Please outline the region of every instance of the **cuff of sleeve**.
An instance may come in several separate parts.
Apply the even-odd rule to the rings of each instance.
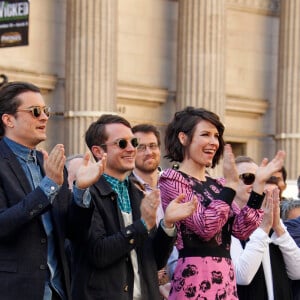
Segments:
[[[49,177],[45,176],[41,181],[39,186],[40,186],[41,189],[50,200],[51,204],[52,203],[55,197],[59,191],[61,187],[61,186],[57,184],[52,180]]]
[[[76,204],[77,205],[84,208],[88,208],[90,207],[91,199],[91,195],[89,191],[89,188],[85,189],[79,189],[74,183],[73,188],[73,192],[74,200]]]
[[[228,205],[232,205],[230,204],[232,203],[236,193],[235,190],[232,189],[228,187],[224,187],[220,193],[220,199],[227,203]]]
[[[145,220],[142,218],[140,219],[144,227],[147,231],[147,232],[149,236],[150,230],[148,230]]]
[[[146,223],[144,219],[142,218],[140,219],[144,226],[147,231],[148,231]]]
[[[261,206],[264,198],[265,197],[265,193],[261,194],[263,195],[257,193],[253,191],[252,191],[250,195],[250,197],[247,203],[247,206],[254,209],[260,209]]]
[[[166,234],[170,237],[174,237],[176,234],[176,229],[174,224],[172,228],[167,228],[164,223],[163,219],[161,219],[160,224]]]

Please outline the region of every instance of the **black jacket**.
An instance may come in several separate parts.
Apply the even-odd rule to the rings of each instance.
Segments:
[[[74,260],[79,262],[74,273],[74,280],[72,286],[72,292],[73,300],[89,300],[93,299],[112,300],[131,300],[133,297],[133,270],[130,257],[130,250],[136,249],[140,274],[143,300],[152,300],[161,299],[159,293],[157,271],[165,266],[166,262],[174,244],[175,238],[167,236],[161,226],[153,230],[149,234],[141,221],[140,206],[143,197],[143,193],[135,187],[131,180],[128,187],[133,219],[133,223],[125,228],[121,212],[118,207],[117,196],[105,178],[101,177],[99,181],[90,189],[92,196],[94,206],[94,210],[88,244],[81,247],[81,251],[74,254]]]
[[[47,260],[47,237],[40,216],[46,210],[50,210],[53,224],[57,258],[62,270],[64,283],[68,299],[71,299],[70,286],[70,274],[64,249],[65,238],[78,239],[84,235],[90,222],[92,210],[78,207],[72,201],[72,195],[69,190],[65,172],[65,181],[52,205],[40,187],[32,191],[30,184],[18,160],[3,139],[0,143],[0,264],[0,299],[5,300],[15,300],[22,299],[31,300],[43,299],[45,281],[48,275]],[[38,152],[36,157],[43,173],[43,161],[42,154]]]

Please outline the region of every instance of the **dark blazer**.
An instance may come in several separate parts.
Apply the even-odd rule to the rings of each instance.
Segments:
[[[74,254],[74,258],[78,263],[77,268],[74,272],[74,280],[72,284],[72,292],[73,300],[133,300],[133,270],[130,257],[130,250],[136,249],[141,281],[141,290],[143,300],[152,300],[161,299],[159,293],[157,271],[165,266],[166,262],[174,244],[175,237],[169,237],[160,226],[148,233],[141,221],[140,206],[143,194],[130,180],[128,187],[132,210],[133,219],[133,223],[125,228],[120,209],[118,208],[117,195],[102,175],[98,182],[90,188],[93,202],[94,208],[88,244],[81,247],[82,252]]]
[[[71,299],[70,286],[70,274],[64,249],[65,238],[78,239],[84,234],[90,224],[91,210],[78,207],[72,200],[72,195],[68,188],[66,170],[64,182],[52,205],[40,187],[32,191],[30,184],[18,160],[4,141],[0,141],[0,300],[15,300],[22,299],[31,300],[43,299],[45,281],[48,275],[47,260],[47,237],[40,216],[45,211],[50,210],[53,223],[57,257],[62,270],[64,283],[68,299]],[[42,169],[43,162],[42,153],[37,154],[38,163]]]

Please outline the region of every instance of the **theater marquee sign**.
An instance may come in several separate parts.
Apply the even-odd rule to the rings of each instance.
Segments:
[[[8,47],[21,46],[28,45],[28,38],[29,16],[29,0],[25,1],[17,0],[10,0],[2,1],[0,0],[0,47]]]

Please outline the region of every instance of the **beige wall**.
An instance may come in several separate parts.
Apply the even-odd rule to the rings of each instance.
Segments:
[[[118,65],[118,112],[130,119],[133,123],[146,122],[151,122],[157,125],[164,124],[170,119],[174,100],[174,92],[176,88],[176,74],[177,20],[177,2],[171,1],[151,0],[130,0],[128,1],[119,1]]]
[[[277,78],[278,45],[279,25],[279,20],[277,16],[268,14],[258,10],[254,11],[249,11],[245,9],[236,10],[228,7],[227,16],[226,81],[227,104],[226,123],[227,127],[226,134],[229,140],[246,143],[247,154],[251,156],[258,161],[265,156],[273,156],[275,143],[270,136],[275,134],[275,110],[277,88],[276,84]]]

